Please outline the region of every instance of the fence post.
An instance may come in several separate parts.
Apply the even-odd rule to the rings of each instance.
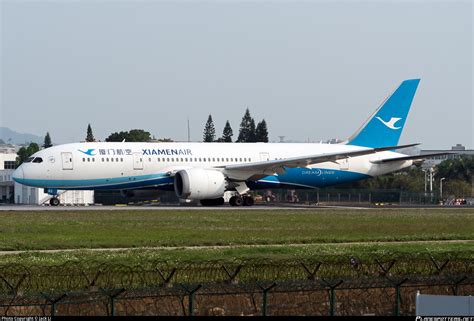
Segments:
[[[126,291],[125,288],[122,288],[115,291],[109,291],[102,289],[101,290],[105,295],[109,297],[111,308],[111,316],[115,316],[115,299],[121,294]]]
[[[56,304],[65,297],[68,295],[65,293],[63,294],[59,297],[55,299],[54,299],[43,293],[40,294],[50,303],[51,307],[51,317],[53,317],[55,316]]]
[[[465,276],[463,277],[457,281],[455,283],[453,290],[455,296],[459,295],[458,294],[458,287],[463,281],[467,279],[467,277]]]
[[[276,286],[278,285],[275,283],[273,283],[273,284],[266,288],[263,288],[263,287],[259,285],[263,292],[262,305],[262,315],[265,316],[267,315],[267,308],[268,292]]]
[[[329,287],[328,291],[329,297],[329,314],[330,316],[334,316],[335,314],[335,289],[344,282],[341,280],[337,283],[332,285],[328,282],[326,280],[322,279],[323,282]]]
[[[401,295],[401,285],[407,281],[409,280],[407,279],[405,279],[403,280],[394,286],[396,286],[396,295],[395,310],[395,314],[396,316],[400,316]]]
[[[202,286],[203,285],[199,285],[192,290],[188,290],[190,289],[183,285],[180,286],[187,292],[188,296],[188,315],[191,316],[193,315],[194,309],[194,295]]]

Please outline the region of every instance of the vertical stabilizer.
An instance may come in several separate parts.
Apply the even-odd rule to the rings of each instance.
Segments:
[[[420,79],[404,80],[391,96],[387,98],[384,102],[362,127],[353,135],[349,138],[347,144],[375,148],[387,146],[397,146],[405,124],[411,104],[418,86]]]

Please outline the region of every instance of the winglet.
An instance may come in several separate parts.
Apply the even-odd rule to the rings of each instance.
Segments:
[[[364,124],[357,132],[348,139],[348,144],[352,145],[376,148],[386,146],[393,146],[397,145],[402,132],[416,91],[419,83],[421,79],[404,80],[391,96],[387,98],[384,102],[368,120]]]

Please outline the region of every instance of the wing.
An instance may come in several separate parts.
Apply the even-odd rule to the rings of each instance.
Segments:
[[[351,157],[361,156],[380,152],[415,146],[419,144],[409,144],[411,145],[394,146],[378,148],[369,148],[363,147],[347,151],[332,153],[326,153],[275,160],[264,161],[249,163],[230,165],[217,166],[217,168],[223,168],[230,179],[241,180],[251,179],[254,180],[276,173],[283,174],[286,168],[307,167],[308,165],[326,162],[335,162],[338,160]]]
[[[411,156],[406,156],[390,158],[375,160],[371,161],[371,163],[378,164],[392,162],[398,161],[415,160],[423,160],[426,158],[437,156],[441,156],[455,154],[457,153],[448,152],[444,152],[442,153],[436,153],[419,155]]]

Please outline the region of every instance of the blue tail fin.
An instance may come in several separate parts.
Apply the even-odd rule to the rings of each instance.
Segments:
[[[372,116],[353,136],[348,139],[348,144],[353,145],[375,148],[387,146],[396,146],[403,130],[412,101],[419,83],[420,79],[404,80],[397,89],[377,110]]]

